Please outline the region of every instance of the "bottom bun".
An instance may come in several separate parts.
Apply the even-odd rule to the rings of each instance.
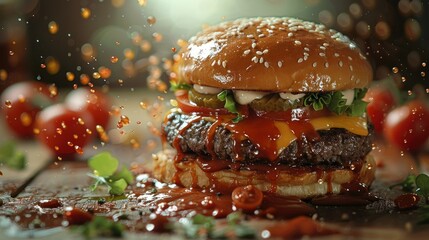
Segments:
[[[181,162],[175,163],[174,161],[176,152],[173,150],[164,150],[153,156],[154,164],[153,176],[160,181],[168,183],[173,183],[187,187],[213,188],[216,191],[231,191],[237,187],[249,185],[253,185],[263,191],[279,196],[296,196],[300,198],[309,198],[330,193],[337,194],[341,192],[341,185],[348,183],[357,183],[368,186],[374,181],[375,168],[375,162],[373,158],[369,153],[365,159],[360,170],[341,169],[321,170],[314,171],[309,168],[309,172],[301,170],[295,172],[293,168],[283,171],[277,171],[273,174],[269,174],[261,171],[237,170],[226,169],[214,172],[205,172],[196,161]]]

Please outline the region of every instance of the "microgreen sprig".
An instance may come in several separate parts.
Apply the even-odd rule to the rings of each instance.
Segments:
[[[95,181],[91,188],[94,192],[98,185],[102,184],[107,186],[108,190],[111,195],[122,195],[129,184],[133,183],[134,179],[133,175],[127,168],[122,166],[118,172],[119,161],[108,152],[102,152],[89,159],[88,163],[89,167],[93,170],[93,173],[87,174],[91,177],[95,179]]]
[[[176,226],[176,231],[182,232],[187,238],[201,238],[220,239],[224,239],[233,237],[238,238],[253,239],[256,235],[255,230],[246,225],[242,224],[243,214],[240,212],[232,212],[227,217],[227,225],[223,227],[219,228],[215,227],[216,223],[214,218],[200,214],[195,215],[192,219],[186,218],[181,219]]]
[[[96,237],[123,237],[124,227],[121,223],[115,222],[105,217],[99,216],[94,216],[94,218],[89,222],[81,226],[78,226],[73,229],[81,233],[85,239],[92,239]]]
[[[423,197],[425,200],[426,204],[429,204],[429,176],[423,173],[416,176],[414,175],[410,175],[406,177],[403,181],[394,185],[390,186],[390,189],[392,189],[399,186],[401,187],[403,191],[410,192],[414,192],[419,195]]]
[[[11,141],[3,142],[0,146],[0,164],[3,164],[8,167],[13,169],[20,170],[24,169],[26,166],[26,157],[25,153],[17,149],[16,146],[15,142]]]

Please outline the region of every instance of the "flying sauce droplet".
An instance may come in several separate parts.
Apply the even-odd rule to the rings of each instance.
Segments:
[[[91,10],[87,8],[81,8],[81,14],[82,18],[87,19],[91,16]]]
[[[111,56],[110,60],[112,64],[113,63],[117,63],[119,59],[119,58],[115,56]]]
[[[156,22],[156,18],[152,16],[149,16],[147,19],[147,23],[151,25],[154,25]]]
[[[5,106],[8,108],[12,108],[12,104],[10,100],[6,100],[5,102]]]
[[[50,21],[52,22],[49,22],[48,27],[49,32],[52,34],[56,34],[58,32],[59,28],[58,24],[54,21]]]

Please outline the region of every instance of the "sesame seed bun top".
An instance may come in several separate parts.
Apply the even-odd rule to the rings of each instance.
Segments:
[[[207,28],[190,39],[187,45],[179,52],[178,75],[180,79],[191,83],[225,89],[253,90],[283,92],[303,92],[334,91],[365,87],[372,79],[372,70],[370,65],[354,43],[341,33],[328,29],[322,25],[291,18],[273,18],[264,18],[240,19]]]

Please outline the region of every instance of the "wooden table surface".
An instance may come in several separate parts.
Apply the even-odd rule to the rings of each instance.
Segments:
[[[142,91],[129,91],[128,89],[111,91],[110,95],[114,98],[115,106],[122,107],[122,113],[130,118],[130,125],[124,127],[121,133],[114,129],[108,133],[112,141],[108,144],[102,144],[96,141],[89,145],[77,161],[61,161],[54,159],[48,151],[36,141],[18,141],[18,148],[26,153],[28,165],[26,169],[21,171],[12,170],[4,167],[0,168],[4,175],[0,177],[0,239],[10,239],[34,236],[43,239],[80,239],[76,233],[63,228],[57,228],[46,231],[22,231],[7,222],[2,216],[10,210],[3,207],[4,203],[21,200],[30,201],[36,201],[49,198],[65,198],[78,195],[88,199],[101,193],[86,190],[92,181],[87,175],[89,171],[85,161],[88,157],[98,152],[105,150],[109,151],[125,165],[140,164],[150,166],[151,155],[160,149],[160,140],[150,132],[151,125],[158,127],[166,108],[151,105],[155,102],[166,103],[171,96],[154,92]],[[400,180],[410,172],[416,171],[413,161],[411,156],[377,142],[373,151],[377,160],[383,163],[382,167],[377,170],[377,179],[371,190],[388,200],[376,202],[365,207],[317,207],[317,214],[318,218],[342,228],[348,238],[389,239],[427,239],[429,232],[429,225],[415,225],[418,216],[415,210],[407,211],[396,210],[391,199],[401,193],[387,188],[391,183]],[[0,121],[0,143],[14,138],[5,128],[4,123]],[[149,238],[157,238],[161,236],[146,234],[126,233],[126,237],[130,239]],[[429,154],[419,154],[424,168],[428,165]],[[139,148],[129,143],[132,138],[139,142]],[[141,100],[147,103],[148,109],[143,109],[140,104]],[[327,237],[341,240],[345,235]],[[119,117],[112,117],[112,127],[117,121]],[[166,238],[175,238],[178,236],[162,236]]]

